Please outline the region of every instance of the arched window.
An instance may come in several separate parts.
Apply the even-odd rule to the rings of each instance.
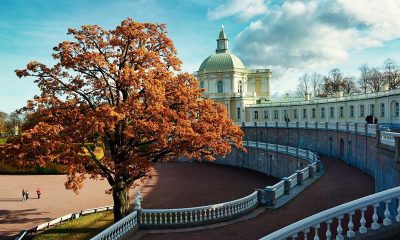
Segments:
[[[217,83],[217,93],[223,93],[223,81],[221,80],[220,79]]]
[[[399,101],[392,101],[391,105],[392,115],[394,117],[399,117],[400,113],[400,108]]]

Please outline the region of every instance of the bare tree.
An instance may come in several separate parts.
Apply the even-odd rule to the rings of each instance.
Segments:
[[[358,83],[360,87],[363,92],[363,93],[367,93],[368,85],[369,77],[370,79],[371,70],[368,66],[367,64],[363,64],[359,67],[360,73],[360,77],[358,81]]]
[[[316,72],[313,72],[310,76],[310,80],[312,91],[314,96],[319,96],[321,95],[321,91],[322,79],[323,81],[322,75]]]
[[[399,68],[395,62],[395,61],[389,58],[384,61],[383,70],[383,72],[385,80],[385,83],[389,85],[389,89],[395,89],[399,87],[400,87],[400,72]]]
[[[328,75],[323,77],[322,92],[323,90],[322,95],[327,95],[336,93],[342,91],[346,94],[350,94],[358,91],[354,82],[354,78],[350,76],[346,76],[337,68],[335,68],[330,71]]]
[[[304,73],[298,80],[297,91],[297,95],[303,97],[307,94],[309,94],[311,89],[311,79],[309,74],[308,73]]]
[[[370,69],[369,78],[368,76],[367,86],[370,92],[379,92],[381,89],[384,81],[384,77],[382,73],[378,68],[374,67],[375,68]]]

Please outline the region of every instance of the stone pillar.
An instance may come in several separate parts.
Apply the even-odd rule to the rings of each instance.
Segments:
[[[258,201],[261,206],[266,206],[266,193],[264,189],[256,189],[257,193]]]
[[[301,170],[297,170],[296,172],[297,174],[297,185],[300,186],[303,184],[303,172]]]
[[[309,178],[313,178],[314,176],[314,167],[311,165],[308,166],[309,172]]]
[[[400,163],[400,137],[396,137],[398,136],[394,137],[395,139],[395,154],[394,159],[396,163]]]
[[[274,206],[276,204],[275,193],[275,189],[269,186],[264,189],[265,191],[266,200],[265,203],[266,205],[264,206]]]
[[[285,177],[281,179],[284,181],[284,193],[285,195],[289,195],[291,192],[291,181],[288,177]]]

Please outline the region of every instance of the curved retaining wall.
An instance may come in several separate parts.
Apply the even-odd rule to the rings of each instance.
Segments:
[[[369,134],[363,134],[345,130],[311,127],[303,128],[299,127],[271,126],[257,126],[257,124],[251,124],[254,126],[246,126],[243,124],[242,129],[245,134],[244,140],[267,142],[301,148],[316,152],[317,154],[330,156],[338,158],[374,177],[375,181],[375,191],[377,192],[391,188],[400,185],[400,165],[397,160],[396,151],[396,147],[392,147],[380,144],[380,134],[379,130],[375,135]]]

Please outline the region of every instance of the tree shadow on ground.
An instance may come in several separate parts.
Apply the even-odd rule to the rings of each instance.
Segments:
[[[41,212],[36,209],[11,210],[0,209],[0,224],[22,224],[27,223],[38,222],[43,223],[48,221],[52,219],[48,217],[42,217],[40,216],[46,214],[47,216],[48,212]],[[0,231],[0,239],[9,239],[8,235],[9,236],[15,234],[15,230],[1,228]],[[20,229],[23,230],[25,229]]]

